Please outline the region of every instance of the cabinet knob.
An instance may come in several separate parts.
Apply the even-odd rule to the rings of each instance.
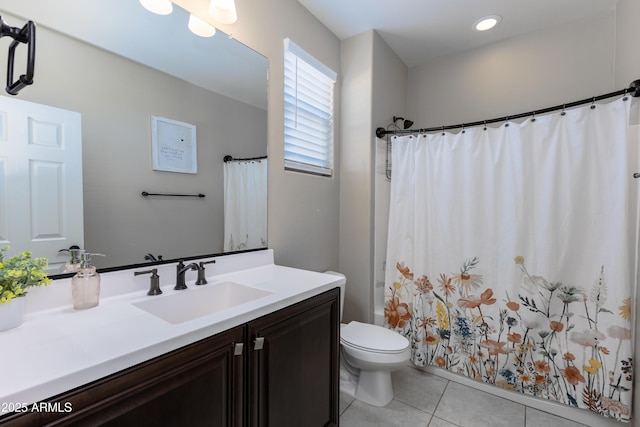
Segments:
[[[254,349],[255,351],[262,350],[264,346],[264,342],[265,338],[263,337],[256,337],[255,341],[254,342]]]
[[[243,343],[235,343],[234,346],[234,356],[237,356],[242,355],[243,351]]]

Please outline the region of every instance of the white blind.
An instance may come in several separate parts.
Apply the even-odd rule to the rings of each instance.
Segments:
[[[318,61],[288,39],[285,39],[284,72],[284,151],[285,169],[331,176],[333,168],[333,147],[334,87],[337,74]]]

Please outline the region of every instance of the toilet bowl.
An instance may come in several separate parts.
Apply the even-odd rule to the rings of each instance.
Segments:
[[[359,400],[374,406],[386,406],[393,398],[391,372],[399,369],[406,365],[411,355],[410,342],[403,336],[396,332],[380,326],[353,321],[347,324],[341,324],[340,329],[341,359],[341,390]],[[344,283],[341,287],[341,317],[344,299],[345,286]],[[325,272],[332,275],[345,276],[334,272]]]

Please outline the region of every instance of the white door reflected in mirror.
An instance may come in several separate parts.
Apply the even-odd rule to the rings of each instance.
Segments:
[[[10,246],[8,255],[30,250],[35,257],[47,257],[50,261],[48,273],[55,274],[60,272],[60,264],[64,264],[64,260],[57,256],[59,250],[74,245],[83,246],[84,237],[83,226],[83,200],[81,134],[81,117],[79,113],[3,96],[0,96],[0,246]]]

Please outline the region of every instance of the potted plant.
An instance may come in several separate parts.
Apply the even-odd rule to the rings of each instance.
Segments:
[[[44,270],[48,267],[48,260],[45,258],[31,258],[31,251],[25,251],[10,258],[5,258],[5,253],[9,247],[0,248],[0,331],[18,327],[23,321],[24,297],[27,293],[26,289],[30,287],[47,285],[51,282]]]

